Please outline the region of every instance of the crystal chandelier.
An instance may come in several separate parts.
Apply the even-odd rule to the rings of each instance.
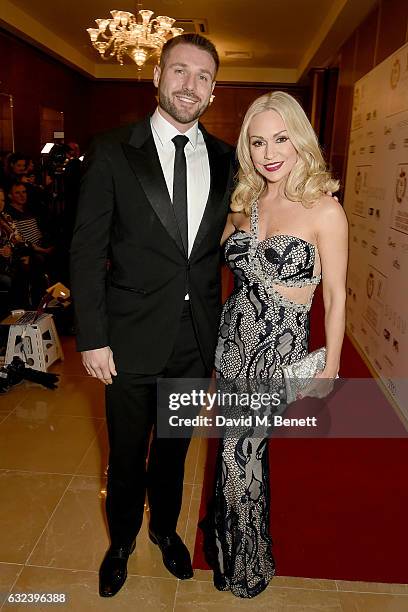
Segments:
[[[138,10],[141,20],[131,12],[111,10],[112,19],[95,19],[98,28],[87,28],[93,47],[99,52],[102,59],[107,60],[115,55],[118,62],[123,65],[124,56],[128,55],[136,64],[139,71],[146,61],[155,54],[159,57],[164,43],[169,39],[182,33],[184,29],[172,27],[175,19],[165,16],[158,16],[152,20],[153,10]]]

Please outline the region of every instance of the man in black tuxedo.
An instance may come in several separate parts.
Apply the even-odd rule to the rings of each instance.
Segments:
[[[77,345],[87,372],[106,383],[106,403],[110,450],[106,507],[111,543],[100,570],[100,596],[114,596],[126,580],[128,555],[134,550],[136,536],[142,523],[146,488],[150,507],[149,536],[160,547],[166,569],[182,580],[193,576],[189,552],[175,531],[182,500],[184,465],[190,439],[166,439],[155,436],[157,377],[198,378],[209,376],[212,370],[220,307],[219,245],[228,210],[233,178],[233,148],[207,133],[198,120],[210,103],[219,62],[215,47],[203,36],[187,34],[167,41],[159,64],[154,71],[154,83],[158,90],[159,105],[153,115],[138,123],[115,130],[96,139],[86,159],[76,224],[71,250],[71,279],[78,326]],[[146,470],[149,438],[153,428],[153,436]]]

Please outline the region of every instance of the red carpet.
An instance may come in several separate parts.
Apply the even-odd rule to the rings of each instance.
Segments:
[[[273,549],[278,575],[317,578],[408,583],[408,565],[407,561],[408,539],[406,512],[408,504],[407,460],[408,454],[408,439],[272,439],[269,443],[271,475],[271,532],[274,545]],[[350,341],[346,337],[342,355],[341,376],[361,378],[372,376]],[[315,300],[311,321],[311,347],[315,348],[324,344],[322,298],[318,293]],[[211,492],[216,450],[216,440],[209,440],[209,451],[199,519],[205,515],[206,504]],[[198,529],[193,564],[195,568],[208,569],[202,550],[202,531]]]

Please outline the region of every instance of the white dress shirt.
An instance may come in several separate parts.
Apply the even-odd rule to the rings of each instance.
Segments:
[[[187,169],[187,207],[188,229],[188,255],[190,255],[204,212],[210,189],[210,170],[207,150],[203,136],[196,122],[189,130],[183,133],[189,140],[185,147],[185,153]],[[151,118],[152,133],[165,179],[171,201],[173,197],[173,182],[175,146],[171,139],[181,133],[161,115],[157,108]]]

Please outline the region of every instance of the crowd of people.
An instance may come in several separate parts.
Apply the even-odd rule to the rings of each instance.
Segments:
[[[68,252],[72,231],[76,194],[79,184],[79,174],[76,170],[80,155],[78,145],[73,143],[62,147],[67,157],[61,169],[62,180],[57,180],[51,168],[43,164],[41,170],[39,164],[23,153],[16,152],[4,155],[0,164],[0,317],[13,309],[35,310],[47,288],[56,281],[68,282]],[[67,170],[67,180],[65,182],[65,170]]]

